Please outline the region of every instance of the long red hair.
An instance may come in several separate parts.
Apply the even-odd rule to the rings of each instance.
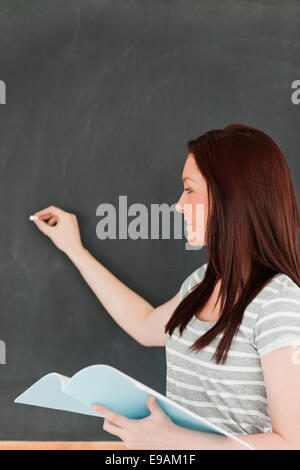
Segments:
[[[203,280],[194,287],[178,306],[165,327],[165,333],[172,335],[175,328],[179,328],[180,336],[194,314],[202,309],[210,297],[217,281],[221,279],[220,293],[217,301],[221,298],[219,320],[203,335],[195,341],[189,350],[198,351],[208,345],[218,334],[224,332],[213,357],[217,363],[225,363],[232,340],[242,321],[244,312],[247,306],[274,275],[280,273],[287,274],[300,288],[300,270],[298,240],[300,224],[296,195],[290,172],[283,154],[275,142],[265,133],[252,127],[234,123],[222,129],[212,130],[187,143],[188,152],[193,154],[198,167],[207,182],[209,202],[206,235],[206,241],[208,252],[208,265]],[[245,282],[242,275],[244,261],[250,263],[250,274]]]

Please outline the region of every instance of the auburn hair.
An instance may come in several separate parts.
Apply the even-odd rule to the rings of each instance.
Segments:
[[[188,152],[194,155],[195,161],[207,184],[208,194],[208,210],[206,234],[206,242],[208,253],[208,263],[204,278],[183,298],[165,327],[165,333],[172,335],[175,328],[179,328],[180,336],[195,313],[201,311],[211,295],[217,281],[221,279],[220,291],[217,301],[221,298],[219,319],[207,332],[197,339],[189,349],[193,351],[199,351],[210,343],[218,334],[223,333],[212,359],[218,364],[225,363],[232,341],[242,321],[245,309],[267,283],[278,273],[287,274],[300,288],[300,271],[298,241],[300,223],[296,195],[288,165],[280,149],[270,136],[256,128],[239,124],[233,124],[222,129],[210,130],[194,140],[187,141]],[[246,281],[242,275],[242,268],[245,261],[250,265],[250,273]]]

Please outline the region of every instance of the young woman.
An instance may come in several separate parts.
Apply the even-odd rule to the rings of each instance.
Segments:
[[[176,206],[187,222],[188,240],[189,244],[198,244],[201,239],[208,248],[208,262],[189,275],[175,296],[161,306],[155,308],[119,280],[83,247],[76,216],[52,206],[35,213],[40,219],[34,223],[73,262],[105,308],[120,327],[140,343],[147,346],[166,346],[167,364],[167,396],[239,438],[256,449],[300,449],[300,269],[298,243],[299,217],[295,192],[287,164],[279,148],[267,134],[249,126],[231,125],[223,129],[210,131],[188,143],[188,155],[183,171],[184,190]],[[243,445],[225,436],[189,430],[175,425],[164,413],[151,396],[147,402],[151,413],[146,419],[131,420],[99,405],[95,407],[105,416],[104,429],[122,439],[127,447],[147,449],[247,449]],[[200,203],[204,210],[204,231],[200,235],[195,211]]]

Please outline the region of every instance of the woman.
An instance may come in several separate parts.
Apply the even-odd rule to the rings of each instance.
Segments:
[[[183,171],[184,191],[176,206],[187,222],[188,242],[195,245],[203,243],[208,247],[208,262],[199,268],[184,281],[178,293],[167,302],[156,308],[126,286],[94,258],[82,245],[76,217],[52,206],[36,213],[40,219],[35,222],[38,228],[52,240],[56,246],[67,254],[113,319],[130,335],[145,346],[166,346],[167,360],[167,396],[231,433],[256,449],[300,449],[300,353],[300,268],[297,236],[300,224],[295,192],[289,170],[280,149],[270,137],[257,129],[241,125],[231,125],[223,129],[210,131],[188,143],[188,155]],[[141,420],[131,420],[99,405],[94,407],[105,416],[104,429],[121,438],[128,447],[148,449],[247,449],[236,441],[225,436],[189,430],[176,425],[166,416],[151,396],[148,403],[151,415]],[[204,208],[204,233],[196,225],[196,211],[199,204]]]

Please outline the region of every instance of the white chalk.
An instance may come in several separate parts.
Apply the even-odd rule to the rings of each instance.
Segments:
[[[38,220],[39,218],[39,217],[34,215],[30,215],[29,218],[29,220],[34,221],[34,220]]]

